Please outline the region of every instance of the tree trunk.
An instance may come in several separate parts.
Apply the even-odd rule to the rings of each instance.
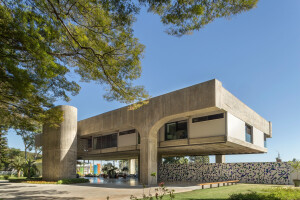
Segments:
[[[2,137],[2,132],[0,130],[0,145],[1,145]],[[0,153],[0,164],[2,160],[2,153]],[[1,149],[1,146],[0,147]]]
[[[25,159],[27,162],[27,148],[25,146]]]
[[[18,170],[18,178],[20,178],[20,170]]]
[[[27,174],[27,178],[31,178],[31,172],[30,174],[31,170],[30,171],[31,167],[29,164]]]

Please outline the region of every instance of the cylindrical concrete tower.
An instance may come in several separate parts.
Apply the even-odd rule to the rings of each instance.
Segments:
[[[65,178],[76,178],[76,172],[77,150],[77,108],[72,106],[64,105],[62,106],[58,106],[63,112],[63,121],[58,128],[54,128],[44,125],[43,129],[42,142],[43,154],[42,171],[42,175],[44,180],[49,180],[56,181]]]

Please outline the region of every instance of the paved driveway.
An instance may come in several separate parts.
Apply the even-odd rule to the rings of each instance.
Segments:
[[[143,193],[143,188],[140,186],[124,186],[108,185],[90,184],[90,183],[70,185],[41,184],[14,183],[10,183],[6,181],[0,181],[0,199],[17,199],[44,200],[65,200],[69,199],[75,200],[88,199],[95,200],[97,199],[102,200],[106,200],[108,195],[110,200],[129,200],[131,195],[141,197]],[[177,192],[182,192],[194,190],[201,188],[198,186],[192,186],[182,187],[184,186],[177,187],[173,186],[169,189],[173,189]],[[144,193],[149,194],[149,188],[146,188]],[[154,193],[154,188],[151,188],[152,194]]]

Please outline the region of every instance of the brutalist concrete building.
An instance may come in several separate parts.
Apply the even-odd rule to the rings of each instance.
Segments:
[[[141,183],[148,184],[153,180],[150,173],[155,172],[163,157],[189,155],[216,155],[216,162],[225,162],[225,155],[234,154],[242,154],[263,153],[267,152],[266,140],[272,136],[271,122],[266,120],[225,89],[220,81],[215,79],[149,99],[149,103],[135,110],[125,107],[98,115],[81,121],[77,121],[77,108],[70,106],[59,106],[64,112],[64,120],[59,128],[50,128],[45,125],[39,142],[43,147],[43,178],[51,180],[55,180],[63,178],[71,178],[76,176],[76,159],[96,160],[138,159],[139,170],[139,178]]]

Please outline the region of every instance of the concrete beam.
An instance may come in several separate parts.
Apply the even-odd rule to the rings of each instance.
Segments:
[[[156,97],[150,99],[149,103],[136,110],[129,110],[129,108],[125,107],[95,116],[78,122],[78,134],[81,136],[86,136],[101,133],[107,133],[122,129],[135,128],[143,126],[152,127],[160,120],[162,125],[164,122],[175,118],[191,116],[197,114],[199,114],[200,110],[216,110],[221,109],[230,112],[235,116],[265,133],[270,137],[272,136],[271,124],[242,102],[223,87],[221,82],[215,79],[195,85],[175,91]]]

